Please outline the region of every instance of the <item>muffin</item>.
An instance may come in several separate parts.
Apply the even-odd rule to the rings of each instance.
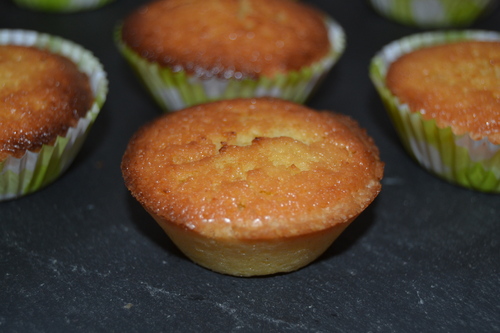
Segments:
[[[115,0],[13,0],[14,3],[21,7],[33,10],[40,11],[59,13],[67,13],[83,11],[95,9],[99,8]]]
[[[0,110],[0,200],[15,198],[35,191],[54,181],[69,165],[74,158],[84,140],[104,101],[107,89],[107,81],[101,65],[90,53],[74,43],[52,36],[31,31],[15,30],[0,30]]]
[[[274,0],[158,0],[147,4],[131,13],[117,29],[115,37],[120,51],[144,83],[164,111],[173,111],[189,106],[215,100],[242,97],[272,96],[303,103],[343,52],[345,42],[342,28],[332,19],[318,10],[298,1]]]
[[[382,16],[402,24],[426,28],[461,27],[470,25],[480,17],[488,13],[492,8],[498,4],[498,0],[369,0],[373,8]]]
[[[328,112],[318,112],[296,103],[262,96],[261,98],[225,100],[202,104],[164,115],[144,126],[133,136],[124,154],[121,167],[126,185],[132,194],[151,215],[183,253],[193,261],[216,272],[237,276],[265,275],[296,270],[310,263],[323,253],[353,220],[373,201],[380,191],[383,166],[375,143],[356,122],[347,116]]]
[[[467,188],[488,192],[500,192],[500,34],[495,32],[477,31],[462,31],[458,32],[436,32],[413,35],[391,43],[372,59],[371,76],[386,106],[406,149],[426,169],[444,179]]]

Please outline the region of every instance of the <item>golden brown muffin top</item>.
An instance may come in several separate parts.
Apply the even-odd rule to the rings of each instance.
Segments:
[[[37,151],[44,144],[51,144],[58,135],[65,135],[68,128],[77,124],[79,118],[84,116],[91,107],[92,99],[92,94],[87,76],[79,71],[76,65],[68,59],[42,50],[31,47],[8,45],[2,45],[0,49],[0,162],[10,155],[20,158],[26,150]]]
[[[269,239],[300,235],[328,228],[358,215],[379,193],[383,169],[378,150],[371,138],[349,117],[329,112],[317,112],[301,105],[269,98],[218,101],[193,107],[163,116],[141,128],[132,138],[123,157],[122,169],[126,185],[139,202],[149,211],[172,223],[194,230],[208,237],[246,239]]]
[[[132,13],[123,23],[122,38],[129,47],[146,59],[177,70],[183,69],[190,73],[196,73],[202,77],[219,76],[249,77],[272,76],[279,73],[299,70],[320,60],[327,55],[331,48],[323,15],[318,11],[302,3],[286,0],[159,0],[146,5]]]
[[[500,42],[489,42],[465,41],[421,49],[402,56],[390,66],[386,79],[387,85],[394,95],[398,97],[402,103],[408,104],[411,109],[420,112],[425,119],[435,119],[438,127],[443,128],[451,126],[453,132],[458,135],[470,133],[472,139],[479,140],[486,136],[495,144],[500,144]]]

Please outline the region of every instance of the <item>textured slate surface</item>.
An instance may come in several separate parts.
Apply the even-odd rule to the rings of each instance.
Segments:
[[[390,41],[423,30],[398,25],[376,15],[364,1],[309,1],[337,19],[347,32],[347,51],[308,104],[316,109],[329,109],[348,114],[358,120],[376,140],[386,165],[383,191],[374,203],[346,231],[320,260],[295,273],[259,278],[236,278],[213,273],[190,262],[176,249],[155,223],[130,196],[124,187],[119,168],[120,159],[130,136],[142,124],[161,113],[142,88],[116,50],[112,37],[114,27],[127,13],[144,1],[118,0],[112,4],[95,11],[70,15],[44,14],[19,9],[9,1],[0,1],[0,27],[38,30],[68,38],[93,51],[102,61],[109,75],[110,91],[106,104],[76,162],[58,181],[41,191],[21,199],[0,203],[0,332],[144,332],[148,331],[193,332],[492,332],[500,330],[500,196],[479,193],[456,187],[434,177],[415,164],[403,150],[368,77],[368,63],[375,52]],[[500,30],[500,12],[498,8],[489,16],[475,24],[474,28]]]

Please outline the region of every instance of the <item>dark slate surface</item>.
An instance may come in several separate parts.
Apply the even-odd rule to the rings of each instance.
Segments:
[[[7,332],[400,332],[500,332],[500,196],[475,192],[448,184],[434,177],[415,164],[402,149],[367,74],[370,57],[384,45],[392,40],[423,30],[398,25],[376,15],[364,1],[310,1],[336,18],[345,29],[347,36],[347,51],[308,105],[318,109],[329,109],[348,114],[358,120],[376,140],[386,167],[382,193],[321,258],[306,268],[289,274],[256,278],[236,278],[213,273],[190,262],[176,249],[155,223],[130,196],[124,187],[119,168],[120,159],[129,138],[140,125],[161,113],[149,98],[117,52],[112,39],[112,32],[118,21],[142,2],[137,0],[121,0],[96,11],[68,15],[46,14],[22,10],[5,0],[0,2],[0,27],[34,29],[68,38],[93,51],[102,61],[109,75],[110,91],[107,102],[78,158],[72,166],[58,181],[39,192],[17,200],[0,203],[0,331]],[[498,9],[472,27],[493,30],[500,30],[500,13]]]

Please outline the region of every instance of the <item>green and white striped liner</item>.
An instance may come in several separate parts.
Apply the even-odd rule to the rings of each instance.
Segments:
[[[341,26],[331,18],[326,18],[331,46],[331,50],[325,58],[311,66],[298,71],[278,75],[274,77],[262,77],[255,79],[243,79],[230,75],[226,78],[213,77],[209,79],[204,79],[187,73],[181,69],[174,69],[149,62],[130,49],[121,39],[121,27],[118,27],[115,33],[115,40],[120,51],[146,87],[154,99],[165,112],[178,110],[189,106],[222,99],[243,98],[266,96],[281,98],[301,103],[305,101],[340,57],[345,48],[345,35]]]
[[[29,9],[42,11],[67,13],[88,10],[95,9],[99,8],[108,3],[109,3],[115,0],[13,0],[13,2],[22,7],[29,8]]]
[[[383,16],[403,24],[429,28],[434,27],[450,27],[467,26],[473,23],[477,18],[488,10],[494,5],[498,3],[498,0],[369,0],[371,4],[377,12]]]
[[[425,120],[417,110],[410,110],[407,104],[402,104],[387,88],[385,80],[388,69],[393,62],[402,55],[423,47],[463,40],[477,40],[500,41],[500,33],[496,32],[473,30],[465,30],[463,31],[431,32],[412,35],[390,43],[374,56],[370,65],[370,76],[387,110],[401,140],[405,148],[414,159],[426,169],[449,182],[479,191],[500,193],[500,145],[492,144],[486,136],[481,140],[472,140],[468,134],[460,135],[455,135],[450,128],[439,128],[433,120]]]
[[[76,127],[69,129],[64,137],[57,137],[55,144],[51,145],[43,145],[39,152],[27,152],[20,158],[9,157],[5,160],[0,162],[0,201],[19,197],[38,190],[57,179],[71,164],[86,138],[91,127],[99,113],[101,108],[105,101],[108,89],[108,83],[107,76],[100,62],[93,54],[75,43],[58,37],[32,31],[2,29],[0,33],[0,45],[15,45],[32,46],[65,56],[77,64],[80,70],[89,76],[92,90],[95,98],[93,105],[84,118],[80,119]]]

